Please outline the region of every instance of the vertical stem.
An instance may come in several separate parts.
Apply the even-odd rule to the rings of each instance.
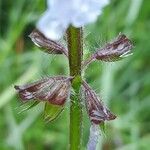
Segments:
[[[81,80],[81,70],[82,52],[83,47],[82,40],[82,29],[80,28],[75,28],[71,26],[70,26],[67,32],[68,49],[69,57],[69,61],[70,75],[75,77],[72,82],[72,86],[75,92],[75,94],[73,95],[71,95],[70,116],[70,150],[79,150],[81,149],[82,129],[82,110],[80,94]]]

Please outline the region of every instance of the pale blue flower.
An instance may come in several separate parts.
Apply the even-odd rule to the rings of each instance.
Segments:
[[[44,13],[40,19],[37,24],[37,28],[48,38],[53,40],[57,40],[61,38],[68,27],[69,25],[73,25],[75,27],[80,27],[92,22],[96,21],[97,17],[101,14],[102,10],[103,7],[108,4],[109,0],[47,0],[48,4],[48,8]]]

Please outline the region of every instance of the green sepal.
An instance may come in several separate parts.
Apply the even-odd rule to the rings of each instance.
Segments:
[[[105,126],[105,122],[101,122],[99,125],[101,132],[105,134],[106,129]]]
[[[24,112],[34,107],[38,104],[39,104],[39,101],[34,101],[33,103],[28,105],[28,107],[27,105],[26,108],[24,103],[21,107],[25,107],[19,111],[19,114]]]
[[[44,114],[44,119],[46,122],[50,122],[57,118],[63,110],[64,108],[64,106],[60,106],[51,104],[47,102],[45,105]]]

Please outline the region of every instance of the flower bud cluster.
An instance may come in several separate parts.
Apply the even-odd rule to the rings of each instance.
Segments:
[[[50,121],[54,119],[58,116],[64,107],[66,102],[70,95],[71,87],[71,83],[74,77],[56,76],[54,77],[49,77],[45,78],[33,83],[22,86],[15,86],[15,89],[18,91],[19,95],[23,102],[27,102],[33,100],[37,101],[38,102],[45,102],[46,104],[45,110],[47,110],[48,105],[51,106],[51,110],[54,110],[47,115]],[[131,50],[133,46],[131,41],[123,34],[119,34],[117,38],[113,41],[108,43],[103,47],[99,49],[93,54],[92,54],[90,58],[84,61],[83,64],[82,69],[87,65],[93,61],[98,60],[109,62],[119,60],[127,56],[132,53]],[[102,102],[96,94],[86,82],[87,81],[82,81],[82,91],[84,94],[85,99],[85,103],[89,117],[91,123],[97,125],[116,118],[116,116],[112,113],[110,111]],[[36,29],[32,31],[32,32],[29,36],[34,43],[34,44],[43,49],[45,53],[52,54],[63,54],[67,56],[68,59],[68,49],[59,43],[55,41],[53,41],[49,39],[42,33]]]

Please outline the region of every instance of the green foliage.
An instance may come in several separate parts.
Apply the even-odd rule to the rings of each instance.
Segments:
[[[147,150],[149,149],[150,130],[150,109],[150,100],[150,74],[149,70],[150,62],[150,20],[149,22],[150,6],[148,0],[128,0],[124,1],[112,0],[110,5],[105,8],[102,15],[95,24],[90,25],[85,29],[87,33],[85,39],[86,44],[83,53],[88,54],[101,46],[107,41],[114,38],[120,32],[124,33],[130,37],[134,43],[134,54],[126,59],[125,59],[114,64],[100,63],[97,62],[90,65],[84,74],[87,80],[95,89],[99,89],[98,93],[100,92],[104,102],[108,105],[112,112],[113,112],[118,116],[116,120],[106,123],[105,131],[106,137],[102,137],[99,145],[99,149],[106,149],[111,150],[115,149],[120,150],[142,149]],[[36,2],[33,0],[19,0],[13,1],[5,0],[0,0],[0,84],[0,149],[4,150],[17,149],[49,149],[58,150],[67,149],[67,143],[69,136],[68,131],[69,123],[67,110],[63,112],[59,119],[56,120],[49,124],[46,124],[42,118],[41,114],[43,107],[40,103],[34,108],[18,115],[18,108],[20,104],[19,99],[15,94],[13,87],[16,83],[20,84],[28,82],[31,80],[35,81],[41,76],[61,74],[67,74],[68,70],[67,61],[65,57],[59,56],[57,58],[43,54],[38,48],[33,45],[28,36],[34,27],[36,21],[45,8],[43,1],[37,0]],[[87,142],[89,122],[87,119],[84,119],[84,150]]]

